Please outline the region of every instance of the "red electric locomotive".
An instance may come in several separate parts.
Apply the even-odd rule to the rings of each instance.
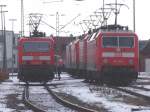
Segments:
[[[67,57],[69,53],[74,54],[71,52],[79,52],[77,56],[70,56],[75,58],[79,57],[77,64],[76,69],[72,68],[71,67],[71,72],[72,70],[79,71],[83,73],[85,78],[89,81],[105,82],[106,83],[128,84],[130,83],[138,77],[139,56],[138,43],[138,39],[137,35],[133,32],[128,30],[128,29],[129,28],[118,25],[111,25],[107,26],[104,26],[100,28],[96,31],[92,33],[87,35],[84,39],[80,40],[79,43],[78,47],[74,51],[66,49],[67,55],[66,55]],[[66,57],[67,61],[67,62],[71,62],[70,58]],[[70,44],[70,47],[74,45],[75,47],[77,43],[72,43],[74,44]],[[66,65],[72,67],[68,64],[72,64],[73,63],[66,63]]]
[[[18,42],[18,52],[19,66],[19,70],[18,77],[21,81],[30,82],[30,81],[35,82],[46,82],[53,79],[54,77],[54,63],[55,65],[54,58],[54,42],[53,38],[49,37],[22,37],[24,38],[20,38]]]

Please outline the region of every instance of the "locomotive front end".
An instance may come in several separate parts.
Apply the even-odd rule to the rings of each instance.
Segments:
[[[50,80],[54,78],[53,70],[54,72],[54,52],[53,50],[51,41],[48,39],[29,39],[25,40],[20,43],[19,54],[19,76],[18,74],[19,79],[26,82],[26,81],[39,82],[48,82],[46,81]]]
[[[125,82],[128,83],[132,81],[138,77],[138,67],[139,63],[138,58],[139,57],[138,50],[138,40],[137,36],[133,33],[119,33],[111,34],[107,33],[109,34],[105,34],[102,36],[101,47],[102,45],[101,55],[102,59],[101,57],[101,69],[104,75],[105,79],[110,81],[111,82],[116,82],[114,81],[121,83]]]

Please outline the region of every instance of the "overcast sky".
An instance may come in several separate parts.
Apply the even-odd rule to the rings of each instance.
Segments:
[[[68,35],[72,33],[73,35],[77,35],[83,33],[82,29],[81,29],[80,25],[77,24],[84,19],[88,19],[88,15],[92,14],[93,12],[102,7],[102,1],[104,0],[87,0],[81,1],[67,0],[63,0],[63,2],[54,2],[60,0],[24,0],[25,26],[25,34],[28,34],[29,28],[28,23],[29,17],[29,13],[40,13],[44,14],[42,20],[46,22],[48,24],[54,27],[56,27],[56,12],[59,12],[60,15],[62,14],[66,16],[60,16],[59,21],[60,25],[64,25],[67,23],[79,14],[81,15],[73,22],[67,26],[62,30],[66,32],[67,33],[60,33],[60,35]],[[150,27],[149,29],[150,24],[149,19],[150,21],[150,16],[148,12],[150,9],[150,0],[136,0],[136,32],[138,35],[140,40],[141,39],[149,39],[150,37]],[[21,12],[20,8],[21,4],[21,0],[0,0],[0,4],[5,4],[8,6],[3,10],[7,10],[6,17],[6,28],[7,30],[11,30],[12,26],[11,22],[8,20],[12,18],[18,19],[17,20],[14,25],[14,29],[16,33],[20,31],[21,27],[20,23],[20,18]],[[128,8],[125,6],[121,7],[120,13],[118,17],[118,23],[122,25],[128,25],[129,29],[133,30],[133,10],[132,6],[133,6],[132,0],[118,0],[119,3],[127,4]],[[51,34],[55,35],[55,30],[51,29],[51,28],[43,24],[41,24],[39,28],[40,31],[46,31],[47,35]],[[112,13],[108,23],[113,24],[115,20],[114,19],[114,14]],[[116,1],[114,0],[105,0],[105,3],[113,3]],[[42,3],[44,2],[51,2],[49,3]],[[49,16],[53,14],[55,16]]]

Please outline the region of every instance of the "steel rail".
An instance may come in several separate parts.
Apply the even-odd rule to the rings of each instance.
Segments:
[[[28,91],[29,87],[27,86],[25,86],[23,93],[23,101],[25,105],[31,109],[36,112],[48,112],[44,110],[33,104],[29,101],[29,89]]]
[[[70,108],[73,109],[74,109],[80,112],[98,112],[98,111],[90,109],[87,108],[74,103],[68,101],[64,99],[59,96],[54,92],[46,85],[45,86],[45,87],[48,91],[53,97],[54,99],[55,97],[55,100]]]
[[[136,92],[126,89],[118,87],[111,87],[111,88],[124,92],[137,97],[140,97],[149,102],[150,102],[150,97]]]
[[[129,86],[136,89],[138,89],[146,91],[150,91],[150,89],[148,88],[141,87],[133,85],[134,86]]]

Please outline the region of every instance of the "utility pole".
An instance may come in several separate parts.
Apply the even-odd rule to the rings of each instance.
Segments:
[[[4,25],[4,58],[3,56],[4,62],[3,67],[4,71],[7,71],[7,54],[6,41],[6,33],[5,20],[5,12],[9,12],[7,11],[3,11]]]
[[[0,5],[1,9],[1,13],[0,11],[1,15],[1,18],[2,30],[3,46],[3,68],[2,68],[5,73],[7,70],[7,60],[6,47],[6,37],[5,24],[5,12],[9,12],[7,11],[3,11],[3,7],[6,7],[6,5]]]
[[[59,29],[60,25],[60,16],[66,16],[63,14],[60,15],[59,12],[56,12],[56,15],[52,14],[49,16],[56,16],[56,29],[55,27],[56,33],[56,37],[59,37],[60,27]],[[54,28],[53,27],[53,29],[54,29]]]
[[[115,15],[115,25],[117,25],[117,16],[119,12],[116,10],[118,9],[117,6],[117,0],[115,2],[115,7],[116,5],[115,10],[116,8]]]
[[[14,18],[8,20],[12,22],[12,32],[14,29],[14,22],[18,20],[16,19],[12,19]]]
[[[12,22],[12,76],[14,71],[13,68],[14,70],[14,65],[13,67],[14,63],[14,53],[13,55],[14,42],[15,37],[14,36],[14,22],[17,20],[15,19],[10,19],[8,20]]]
[[[62,16],[66,16],[63,14],[59,15],[58,11],[57,13],[56,11],[56,37],[59,37],[60,27],[59,29],[60,23],[59,17]]]
[[[135,15],[136,17],[135,12],[135,0],[133,0],[133,30],[135,33],[136,28],[135,27],[136,22],[135,24]]]
[[[2,10],[3,12],[3,7],[6,7],[6,5],[0,5],[1,9],[1,31],[2,39],[3,37],[4,38],[3,33],[3,15]],[[3,45],[3,60],[2,64],[3,62],[2,69],[3,71],[4,69],[4,43]],[[3,40],[4,40],[4,39],[3,39]]]
[[[59,14],[60,13],[56,12],[56,37],[60,36],[59,35]]]
[[[103,1],[103,6],[102,10],[103,14],[103,21],[105,21],[105,17],[104,12],[105,5],[104,0]]]
[[[59,37],[59,28],[60,24],[59,26],[60,21],[59,20],[59,16],[63,16],[65,15],[63,14],[60,15],[59,12],[56,12],[56,16],[55,14],[56,18],[56,29],[55,27],[56,33],[56,37]],[[59,2],[63,2],[63,0],[53,0],[55,1],[46,2],[42,2],[45,4]],[[54,14],[53,14],[49,16],[54,16]],[[53,29],[54,29],[54,28],[53,27]]]
[[[3,15],[2,10],[3,12],[3,7],[6,7],[6,5],[0,5],[1,9],[1,21],[2,29],[0,30],[3,30]],[[2,35],[3,37],[3,33],[2,31]]]
[[[24,36],[24,2],[25,1],[21,0],[21,37]]]

